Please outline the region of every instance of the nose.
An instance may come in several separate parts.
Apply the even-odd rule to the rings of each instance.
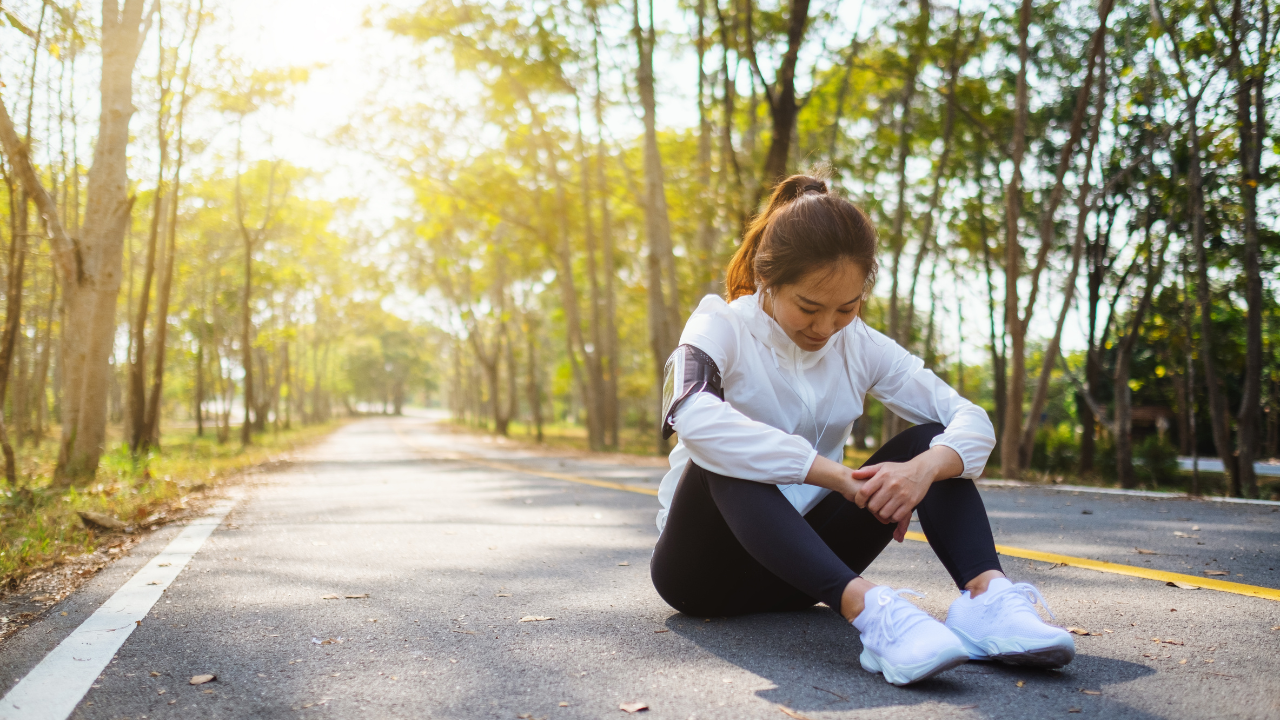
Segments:
[[[814,335],[824,338],[828,337],[836,332],[836,320],[833,314],[821,313],[815,320],[811,328]]]

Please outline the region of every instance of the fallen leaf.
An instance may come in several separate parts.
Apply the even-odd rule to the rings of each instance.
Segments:
[[[158,567],[170,567],[172,563],[166,562],[164,563],[160,563],[156,566]]]
[[[155,671],[151,671],[153,672],[150,672],[150,677],[159,677],[160,673]]]
[[[1081,514],[1088,515],[1093,515],[1093,510],[1089,510],[1085,509],[1087,510],[1082,510]]]
[[[663,633],[670,632],[670,630],[668,629],[660,629],[658,630],[654,630],[654,633]]]
[[[455,664],[459,661],[455,660],[457,659],[451,658],[450,657],[449,662]]]
[[[159,689],[157,692],[158,695],[162,695],[165,694],[166,690],[164,689]]]
[[[90,529],[103,530],[123,530],[127,527],[124,523],[111,516],[90,511],[82,511],[76,511],[83,524]]]
[[[31,602],[51,602],[56,601],[57,598],[54,596],[46,594],[42,594],[31,598]],[[160,584],[158,583],[150,583],[153,584]]]
[[[456,630],[456,629],[451,632],[453,632],[463,634],[469,634],[474,635],[477,634],[473,631],[461,630]]]
[[[518,620],[518,622],[533,622],[554,620],[554,617],[527,615]]]
[[[970,704],[968,705],[959,706],[955,709],[962,710],[974,709],[978,707],[978,704]]]
[[[1273,631],[1280,630],[1280,625],[1279,625],[1269,628]]]
[[[322,600],[333,600],[340,599],[340,596],[336,594],[326,594],[321,597]]]
[[[1198,535],[1190,534],[1179,531],[1175,531],[1174,534],[1176,537],[1185,538],[1198,538]]]
[[[1081,708],[1077,707],[1070,707],[1067,712],[1070,713],[1080,713],[1082,712]]]
[[[628,566],[631,564],[627,561],[623,561],[616,564],[621,567],[624,566]]]
[[[560,702],[558,706],[561,707],[568,707],[570,706],[568,702]]]
[[[1179,662],[1180,665],[1184,665],[1187,663],[1187,659],[1185,657],[1183,660],[1182,658]]]
[[[1199,586],[1179,581],[1171,581],[1166,583],[1166,585],[1171,587],[1175,587],[1186,590],[1195,590],[1199,589]]]
[[[513,596],[509,593],[499,593],[494,596],[496,597],[511,597]]]
[[[1078,635],[1085,636],[1091,635],[1090,631],[1086,629],[1079,627],[1069,627],[1065,629],[1070,633]]]
[[[1207,576],[1228,576],[1231,574],[1227,571],[1215,570],[1206,570],[1202,572]]]
[[[1193,525],[1191,529],[1194,531],[1199,531],[1201,528],[1197,525]]]
[[[1214,661],[1214,659],[1204,659],[1204,662],[1207,663],[1213,663]]]
[[[1114,631],[1104,628],[1103,631],[1105,633],[1110,633],[1114,634]]]
[[[642,702],[631,702],[629,703],[624,703],[619,706],[619,709],[629,713],[635,713],[640,711],[644,711],[649,709],[648,705]]]
[[[1102,694],[1100,691],[1081,688],[1079,691],[1087,695],[1098,696]]]
[[[777,705],[778,709],[783,713],[795,720],[810,720],[809,718],[783,705]]]
[[[1020,680],[1016,682],[1016,686],[1020,688],[1024,686],[1026,681]]]
[[[347,599],[362,599],[370,597],[368,593],[364,593],[362,594],[348,594],[344,596]]]
[[[202,674],[200,675],[196,675],[191,678],[189,682],[190,685],[201,685],[212,681],[216,679],[215,674]]]
[[[1140,548],[1135,547],[1135,551],[1139,554],[1144,555],[1157,555],[1158,553],[1152,550]]]

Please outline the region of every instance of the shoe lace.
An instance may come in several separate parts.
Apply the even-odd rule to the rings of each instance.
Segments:
[[[905,594],[923,598],[925,594],[909,588],[901,588],[887,592],[882,592],[877,599],[879,606],[886,606],[882,612],[881,621],[878,625],[880,634],[890,643],[895,642],[904,633],[921,622],[927,620],[928,616],[904,598]]]
[[[1002,591],[994,593],[987,593],[984,602],[985,606],[999,603],[999,610],[1003,612],[1025,609],[1030,610],[1034,613],[1036,605],[1042,606],[1052,620],[1057,618],[1049,607],[1044,597],[1036,587],[1028,583],[1016,583]]]

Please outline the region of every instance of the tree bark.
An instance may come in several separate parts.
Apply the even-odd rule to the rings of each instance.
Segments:
[[[1236,81],[1235,106],[1239,145],[1240,191],[1244,245],[1245,296],[1247,308],[1245,369],[1242,386],[1242,398],[1237,418],[1238,483],[1244,497],[1256,498],[1259,494],[1254,463],[1259,455],[1263,356],[1262,317],[1264,310],[1260,247],[1257,217],[1257,190],[1261,177],[1260,167],[1265,135],[1265,67],[1249,72],[1241,52],[1242,37],[1248,33],[1241,0],[1234,0],[1231,13],[1230,42],[1230,66]],[[1269,33],[1269,0],[1264,0],[1260,49],[1265,46]],[[1269,53],[1264,48],[1258,55],[1264,59]],[[1255,91],[1257,118],[1253,116]]]
[[[132,74],[140,46],[144,0],[125,0],[122,7],[114,0],[104,0],[101,33],[101,67],[99,128],[88,183],[83,235],[74,243],[64,230],[55,204],[38,180],[25,147],[18,141],[11,119],[0,102],[0,143],[17,169],[25,191],[34,199],[48,226],[55,261],[62,276],[64,292],[64,316],[61,359],[63,432],[55,474],[55,486],[62,487],[92,478],[105,445],[110,360],[115,328],[116,303],[120,285],[124,234],[132,209],[127,173],[128,125],[134,110],[132,99]]]
[[[771,138],[764,165],[758,201],[779,181],[787,175],[790,147],[799,108],[796,95],[795,79],[798,56],[803,42],[808,21],[810,0],[790,0],[787,24],[787,46],[780,63],[772,88],[762,75],[756,57],[750,24],[753,20],[748,16],[749,57],[764,88],[766,100],[769,106],[772,126]],[[744,0],[749,14],[754,0]]]
[[[1006,479],[1016,479],[1019,475],[1019,462],[1025,376],[1025,337],[1019,315],[1017,282],[1020,274],[1021,250],[1019,239],[1019,222],[1022,206],[1022,162],[1025,151],[1028,108],[1027,74],[1029,50],[1028,45],[1028,32],[1033,0],[1022,0],[1019,19],[1018,46],[1019,68],[1016,81],[1014,122],[1011,154],[1012,176],[1006,187],[1005,210],[1005,326],[1009,336],[1008,361],[1012,362],[1009,368],[1000,452],[1002,473]]]
[[[606,170],[608,150],[604,137],[604,97],[599,52],[600,27],[597,19],[593,14],[593,23],[595,31],[593,42],[595,81],[594,111],[597,132],[596,189],[599,205],[602,254],[602,264],[604,269],[603,310],[604,334],[603,363],[605,371],[604,394],[604,427],[608,446],[615,449],[619,447],[619,385],[618,332],[616,318],[616,291],[615,287],[616,261],[610,209],[608,176]],[[537,416],[539,439],[541,439],[541,412]]]
[[[650,347],[654,364],[655,388],[661,388],[666,359],[675,349],[681,328],[677,284],[662,161],[658,146],[656,128],[656,107],[653,65],[655,34],[652,0],[649,6],[649,27],[644,29],[640,22],[639,0],[633,0],[633,32],[638,54],[637,82],[644,116],[644,194],[640,201],[644,210],[647,241],[648,301]],[[666,452],[667,442],[656,427],[654,436],[659,452]]]

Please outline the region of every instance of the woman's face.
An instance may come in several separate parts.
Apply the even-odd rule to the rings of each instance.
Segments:
[[[812,352],[823,348],[831,337],[854,320],[860,308],[866,273],[854,262],[843,258],[831,267],[818,268],[805,275],[796,283],[780,286],[765,293],[763,308],[779,325],[793,342],[803,350]]]

